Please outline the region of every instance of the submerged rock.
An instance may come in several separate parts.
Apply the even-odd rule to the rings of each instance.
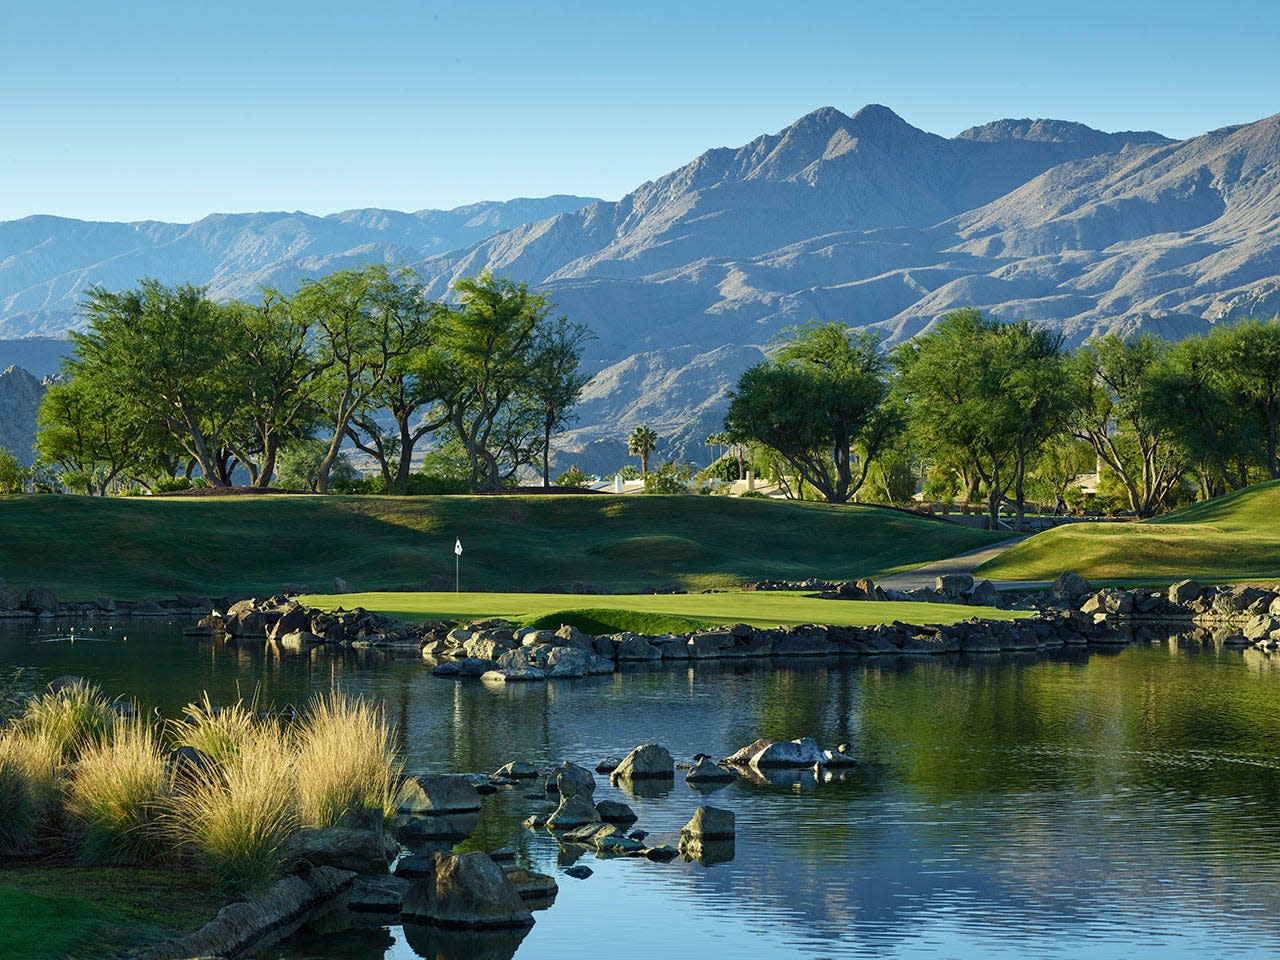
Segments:
[[[465,776],[439,775],[410,775],[403,780],[397,792],[394,803],[396,811],[403,814],[433,815],[451,813],[478,812],[481,808],[481,799],[474,785]]]
[[[685,776],[686,781],[693,783],[725,783],[732,782],[738,779],[738,775],[731,770],[721,766],[713,761],[708,756],[698,759]]]
[[[546,827],[553,829],[562,829],[576,827],[600,821],[599,815],[588,794],[573,794],[562,797],[560,804],[546,821]]]
[[[734,839],[736,832],[736,818],[732,811],[706,806],[699,806],[695,811],[692,818],[681,830],[682,843],[688,840],[717,840]]]
[[[403,904],[403,917],[407,920],[452,927],[483,929],[524,927],[533,923],[533,918],[507,874],[487,854],[476,852],[461,855],[433,854],[431,873],[412,884]]]
[[[558,793],[564,796],[579,794],[591,795],[595,789],[595,778],[589,770],[566,761],[562,763],[549,774],[545,785],[548,793]]]
[[[612,780],[656,778],[673,778],[675,767],[670,753],[662,746],[655,744],[644,744],[634,748],[610,774]]]
[[[385,874],[398,849],[395,839],[386,835],[382,831],[344,827],[331,827],[322,829],[307,828],[295,832],[285,847],[284,858],[289,863],[306,863],[314,867],[328,866],[363,874]]]

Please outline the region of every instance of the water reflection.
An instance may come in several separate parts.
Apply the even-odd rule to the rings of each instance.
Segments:
[[[33,668],[43,679],[74,672],[173,712],[208,688],[216,701],[259,688],[265,701],[299,702],[332,684],[381,698],[399,727],[411,770],[490,772],[511,759],[546,767],[565,758],[588,766],[644,742],[662,743],[681,761],[701,752],[720,757],[757,738],[813,736],[828,747],[846,741],[864,764],[815,777],[811,771],[780,771],[716,788],[712,803],[736,812],[739,833],[730,860],[660,864],[561,847],[552,835],[520,828],[525,817],[551,809],[527,784],[489,796],[462,850],[515,846],[518,866],[557,875],[561,894],[521,942],[481,947],[420,930],[336,927],[307,931],[275,952],[276,958],[516,955],[525,960],[579,953],[590,943],[618,958],[729,952],[749,957],[1262,956],[1280,952],[1280,822],[1272,815],[1280,796],[1280,677],[1275,660],[1255,651],[1225,650],[1203,634],[1151,639],[1145,645],[1105,652],[1069,650],[1047,658],[873,659],[782,666],[745,662],[627,670],[613,676],[496,688],[431,678],[418,660],[320,648],[305,657],[275,655],[263,645],[197,644],[169,625],[117,624],[118,643],[33,644],[27,627],[0,628],[0,660]],[[680,778],[627,793],[599,777],[596,799],[624,799],[634,807],[649,844],[677,844],[679,830],[706,795]],[[562,874],[574,862],[595,871],[586,881]]]

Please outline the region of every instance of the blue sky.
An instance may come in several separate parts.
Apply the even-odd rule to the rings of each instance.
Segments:
[[[0,220],[42,212],[83,218],[192,220],[213,211],[300,209],[316,213],[366,206],[418,209],[517,196],[575,193],[615,198],[714,146],[738,145],[826,104],[851,112],[867,102],[884,103],[918,127],[949,136],[973,124],[1003,117],[1056,117],[1108,129],[1154,129],[1178,138],[1280,112],[1275,48],[1280,32],[1280,3],[1121,0],[1060,3],[772,2],[517,3],[494,0],[449,5],[406,0],[255,2],[1,0],[0,13]]]

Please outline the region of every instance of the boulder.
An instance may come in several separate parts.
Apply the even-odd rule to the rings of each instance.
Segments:
[[[692,818],[681,830],[681,843],[691,840],[726,840],[735,838],[735,816],[733,812],[708,806],[699,806],[695,811]]]
[[[266,628],[267,638],[274,640],[296,631],[300,632],[313,633],[312,626],[312,616],[304,607],[295,603],[285,608],[277,619]]]
[[[522,900],[545,905],[547,901],[553,900],[558,892],[558,886],[554,878],[548,875],[533,872],[522,869],[510,869],[505,872],[509,880]]]
[[[307,631],[294,630],[277,636],[276,644],[283,650],[293,652],[304,652],[312,647],[324,643],[323,639]]]
[[[595,844],[596,851],[600,855],[633,855],[642,853],[645,848],[643,843],[625,836],[615,834],[598,838]]]
[[[38,614],[45,613],[56,613],[59,605],[57,596],[51,589],[40,587],[33,587],[27,591],[24,604],[25,608]]]
[[[1171,585],[1168,592],[1168,598],[1171,603],[1180,606],[1187,606],[1201,597],[1204,591],[1203,586],[1197,581],[1193,579],[1185,579]]]
[[[841,745],[842,749],[837,749],[837,751],[823,750],[823,757],[822,766],[830,768],[845,767],[850,767],[858,765],[858,761],[852,754],[847,752],[847,745]]]
[[[548,674],[541,670],[531,667],[508,667],[489,670],[480,675],[482,681],[493,683],[532,682],[547,680]]]
[[[595,779],[591,772],[581,767],[566,761],[554,769],[549,775],[546,782],[546,792],[551,793],[558,793],[563,796],[583,795],[589,797],[595,790]]]
[[[493,776],[508,778],[513,780],[534,778],[538,776],[537,770],[532,764],[518,760],[507,763],[494,772]]]
[[[824,758],[824,751],[818,743],[811,738],[806,737],[790,741],[773,741],[765,740],[757,741],[727,758],[725,762],[738,765],[760,768],[796,768],[811,767],[822,762]]]
[[[630,824],[636,822],[638,818],[632,808],[622,801],[603,800],[596,804],[596,809],[600,820],[609,823]]]
[[[696,762],[686,775],[685,780],[692,783],[702,783],[731,782],[738,779],[738,774],[717,764],[709,758],[703,757]]]
[[[347,581],[340,577],[335,577],[333,584],[333,592],[336,594],[348,594],[356,592],[355,588]]]
[[[399,918],[404,900],[411,885],[411,881],[397,874],[396,876],[363,876],[356,879],[347,896],[347,907],[351,912],[384,914],[390,917]]]
[[[550,648],[546,654],[547,676],[551,678],[580,678],[588,673],[588,664],[595,659],[594,654],[576,647],[559,646]],[[609,673],[613,668],[612,663],[609,663]]]
[[[2,579],[0,579],[0,610],[12,610],[20,608],[22,601],[22,594],[18,589],[11,586]]]
[[[428,844],[448,844],[468,838],[478,825],[480,814],[477,812],[413,816],[400,815],[396,821],[396,838],[407,847],[413,848]]]
[[[1089,593],[1092,588],[1088,581],[1073,572],[1063,572],[1054,582],[1051,588],[1051,594],[1055,600],[1073,605]]]
[[[974,588],[974,582],[973,577],[965,574],[949,574],[936,577],[934,586],[936,590],[951,599],[960,599]]]
[[[661,652],[656,648],[644,637],[633,634],[623,634],[616,650],[616,657],[619,662],[638,662],[659,660],[662,656]]]
[[[672,755],[663,747],[656,744],[644,744],[633,749],[610,775],[613,780],[657,778],[673,778],[675,770]]]
[[[603,774],[609,774],[619,766],[622,762],[621,758],[610,756],[602,759],[595,767],[596,772]]]
[[[826,631],[820,627],[813,627],[806,630],[787,633],[774,642],[773,653],[777,656],[824,656],[832,653],[832,645],[828,639]]]
[[[710,633],[691,636],[686,643],[686,654],[689,659],[717,659],[723,656],[724,648],[721,633]]]
[[[965,595],[966,602],[971,606],[1001,607],[1001,596],[991,581],[984,579],[976,582]]]
[[[1280,618],[1269,615],[1253,616],[1243,629],[1243,636],[1252,644],[1269,640],[1275,635],[1280,633]]]
[[[460,855],[437,853],[432,856],[433,868],[430,874],[414,882],[404,900],[402,914],[406,920],[451,927],[475,929],[524,927],[532,924],[533,918],[514,885],[503,870],[486,853],[474,852]]]
[[[313,867],[329,866],[362,874],[385,874],[398,849],[396,841],[379,830],[344,827],[329,827],[324,829],[306,828],[293,833],[285,847],[284,858],[289,863],[306,863]]]
[[[556,810],[547,818],[546,827],[553,829],[564,829],[578,827],[599,821],[600,817],[588,794],[574,794],[563,796]]]
[[[432,668],[431,672],[433,676],[452,678],[481,678],[485,673],[497,668],[495,661],[470,658],[462,659],[440,664]]]
[[[397,813],[413,815],[436,815],[450,813],[478,812],[481,808],[481,800],[476,788],[465,777],[446,775],[411,775],[404,778],[395,796],[394,805]]]
[[[558,839],[562,845],[567,844],[576,844],[590,846],[595,846],[597,839],[618,834],[620,829],[614,824],[605,822],[595,822],[566,830],[558,835]]]

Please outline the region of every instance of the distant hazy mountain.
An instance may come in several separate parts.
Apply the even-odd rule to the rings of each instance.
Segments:
[[[190,225],[149,221],[130,223],[90,222],[42,215],[0,223],[0,337],[61,333],[74,324],[74,313],[85,288],[93,283],[120,289],[147,275],[169,282],[186,281],[210,285],[212,295],[221,298],[253,296],[260,284],[291,286],[300,278],[364,262],[416,262],[430,255],[465,246],[513,226],[581,208],[590,198],[556,196],[544,198],[478,203],[447,211],[427,210],[411,213],[375,209],[353,210],[322,217],[301,213],[214,214]]]
[[[946,139],[914,128],[883,106],[867,106],[851,117],[827,107],[739,148],[718,148],[612,202],[566,202],[541,219],[526,208],[501,225],[486,221],[484,238],[428,257],[421,263],[431,296],[444,296],[455,278],[487,269],[544,287],[559,310],[596,331],[588,359],[593,375],[573,431],[563,439],[560,463],[610,469],[625,460],[625,435],[636,423],[649,422],[665,438],[658,455],[707,456],[701,440],[719,426],[728,390],[774,334],[785,326],[818,318],[878,329],[890,342],[913,336],[952,308],[974,305],[1004,319],[1027,318],[1063,329],[1075,343],[1101,331],[1149,329],[1177,338],[1223,318],[1280,313],[1280,116],[1175,142],[1152,132],[1108,133],[1059,120],[999,120]],[[212,218],[192,226],[82,224],[19,243],[5,238],[32,229],[31,221],[0,225],[0,322],[37,330],[47,303],[65,303],[83,283],[130,284],[143,273],[137,235],[199,230],[199,237],[147,245],[148,254],[170,256],[171,276],[191,277],[194,264],[206,264],[215,295],[243,294],[265,279],[280,282],[365,258],[400,259],[408,249],[427,249],[414,215],[361,212],[330,218],[276,215]],[[66,266],[99,230],[132,232],[134,251],[76,269]],[[66,319],[49,319],[47,330],[62,330]],[[43,280],[15,282],[20,270]]]
[[[33,447],[36,429],[36,412],[45,391],[43,382],[21,367],[11,366],[0,372],[0,447],[12,452],[24,465],[30,465],[34,457]]]

